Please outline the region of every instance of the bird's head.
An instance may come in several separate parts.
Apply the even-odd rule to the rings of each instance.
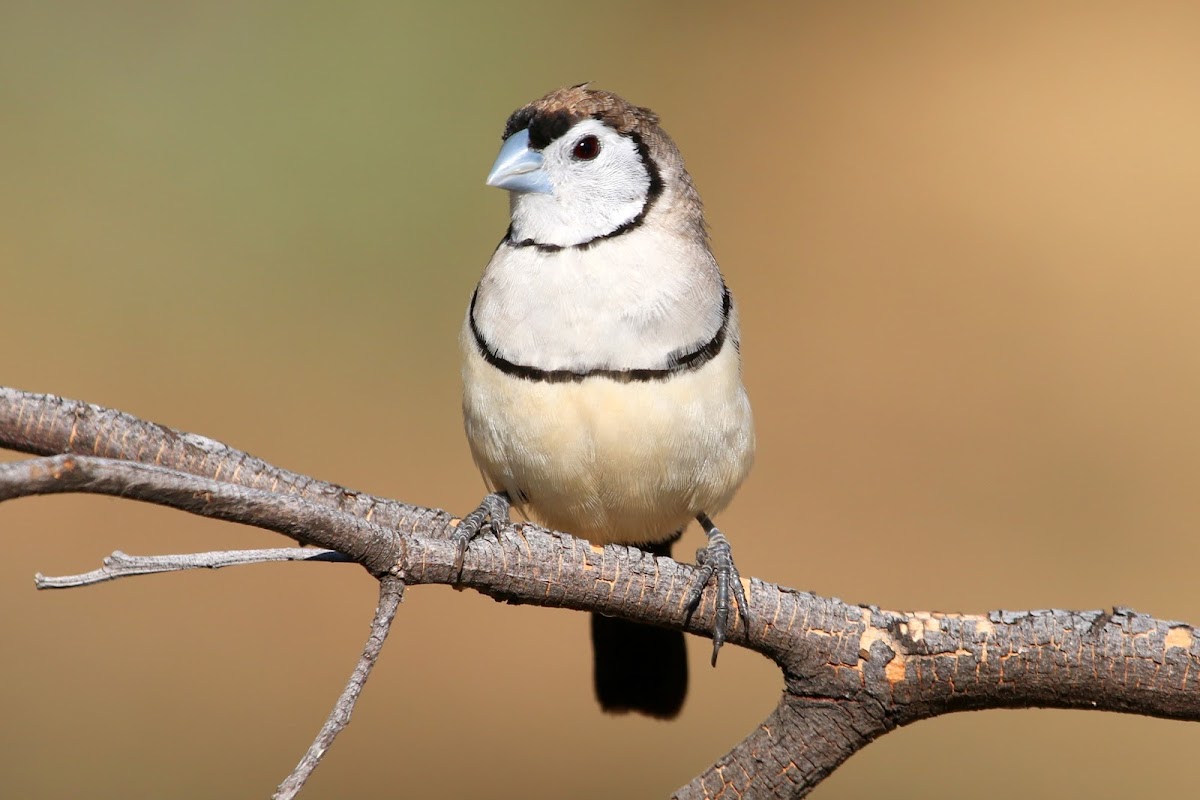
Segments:
[[[699,209],[699,203],[673,141],[659,128],[656,113],[633,105],[614,94],[582,85],[558,90],[515,111],[508,120],[503,135],[503,145],[488,176],[486,184],[510,191],[512,220],[511,240],[556,248],[583,246],[627,231],[643,223],[670,184],[683,190],[675,192]]]

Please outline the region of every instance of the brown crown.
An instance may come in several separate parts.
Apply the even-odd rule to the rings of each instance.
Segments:
[[[541,149],[562,135],[576,123],[587,118],[597,119],[622,134],[641,134],[658,125],[658,116],[649,109],[632,105],[619,96],[610,92],[587,88],[586,84],[556,90],[524,106],[513,113],[507,121],[503,135],[504,140],[521,129],[529,129],[531,148]]]

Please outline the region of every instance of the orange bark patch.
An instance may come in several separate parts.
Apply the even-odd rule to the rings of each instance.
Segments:
[[[1165,638],[1165,646],[1167,650],[1177,647],[1190,651],[1194,638],[1190,628],[1184,627],[1174,627],[1169,630]]]

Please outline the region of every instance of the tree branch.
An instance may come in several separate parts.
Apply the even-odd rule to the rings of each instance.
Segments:
[[[996,611],[981,615],[886,611],[796,591],[755,579],[745,582],[753,626],[731,625],[728,642],[760,651],[781,666],[786,688],[774,713],[729,753],[677,793],[679,798],[708,798],[724,793],[780,798],[801,797],[854,752],[897,726],[955,711],[1036,706],[1121,711],[1175,719],[1200,720],[1200,649],[1195,628],[1118,608],[1111,611]],[[459,583],[504,601],[594,611],[709,636],[714,622],[711,591],[690,615],[684,602],[697,568],[626,547],[595,547],[571,536],[532,525],[499,525],[471,544],[457,581],[455,543],[448,538],[458,521],[445,512],[376,498],[288,473],[214,442],[93,406],[0,389],[0,445],[40,453],[85,446],[102,455],[58,456],[0,465],[0,501],[33,494],[77,492],[119,495],[274,530],[300,541],[340,551],[384,582]],[[342,700],[362,689],[353,677]],[[310,755],[327,747],[324,729]],[[339,728],[337,708],[325,728]]]
[[[343,487],[279,468],[260,459],[203,436],[179,431],[114,410],[53,395],[31,393],[0,386],[0,447],[37,455],[77,454],[150,465],[157,465],[216,481],[277,494],[297,496],[313,504],[326,506],[389,528],[403,529],[449,522],[450,516],[444,512],[364,494]]]
[[[0,502],[26,496],[65,493],[84,493],[118,496],[171,507],[202,516],[246,524],[278,532],[299,542],[340,551],[378,576],[385,573],[397,562],[398,533],[375,523],[298,495],[281,494],[210,479],[158,465],[135,463],[90,456],[64,455],[0,464]]]
[[[385,642],[398,607],[403,598],[404,583],[395,576],[385,575],[380,580],[379,600],[367,642],[353,672],[326,721],[313,743],[289,776],[283,781],[273,796],[274,800],[290,800],[298,793],[330,747],[338,734],[348,724],[358,698]]]
[[[103,567],[86,573],[64,576],[45,576],[38,572],[35,576],[35,588],[40,589],[60,589],[81,587],[132,576],[201,569],[216,569],[238,565],[293,561],[311,561],[353,563],[349,557],[331,550],[308,548],[272,548],[266,549],[223,551],[155,556],[136,556],[116,551],[103,560]]]

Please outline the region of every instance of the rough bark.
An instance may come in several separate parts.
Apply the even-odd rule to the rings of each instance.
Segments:
[[[725,756],[677,792],[677,798],[742,797],[800,798],[865,744],[899,726],[951,712],[974,709],[1042,707],[1107,710],[1200,721],[1199,650],[1195,628],[1120,608],[1109,611],[996,611],[977,615],[889,611],[809,594],[754,579],[745,582],[753,622],[748,632],[735,620],[727,642],[753,649],[774,660],[783,671],[785,690],[774,712]],[[0,446],[48,457],[0,465],[0,501],[36,494],[82,492],[118,495],[277,531],[300,542],[337,550],[385,582],[398,578],[405,584],[455,583],[504,601],[596,611],[708,636],[714,622],[711,590],[691,614],[684,603],[697,568],[622,546],[599,548],[566,534],[528,525],[499,524],[471,545],[459,576],[452,533],[459,520],[446,512],[374,497],[291,473],[206,438],[177,432],[121,413],[56,397],[0,389]],[[186,561],[186,566],[214,566],[213,559]]]

